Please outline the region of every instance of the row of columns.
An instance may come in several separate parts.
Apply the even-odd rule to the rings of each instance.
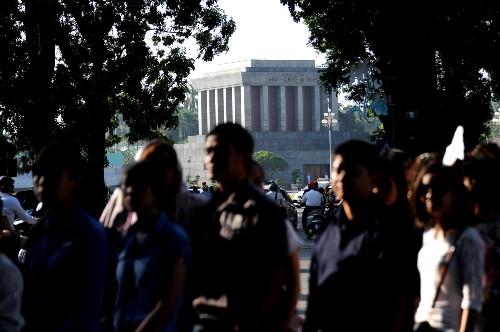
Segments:
[[[334,111],[338,110],[337,98],[331,98],[332,94],[326,94],[321,86],[271,86],[245,85],[198,91],[198,109],[199,135],[205,135],[212,128],[218,124],[226,122],[235,122],[239,123],[251,131],[321,131],[321,121],[324,112],[328,110],[327,100],[331,101],[329,107]]]

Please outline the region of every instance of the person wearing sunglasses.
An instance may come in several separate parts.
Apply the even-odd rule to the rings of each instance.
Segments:
[[[432,328],[442,331],[474,331],[482,304],[482,286],[484,255],[484,244],[478,232],[472,225],[472,213],[469,194],[464,184],[461,166],[445,166],[438,157],[428,162],[420,170],[411,200],[411,205],[418,224],[424,227],[422,238],[422,246],[418,254],[418,260],[417,264],[420,275],[420,299],[415,316],[415,321],[418,325],[426,321]]]

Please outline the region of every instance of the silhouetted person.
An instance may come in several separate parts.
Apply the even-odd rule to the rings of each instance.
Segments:
[[[156,160],[162,163],[165,174],[164,187],[171,195],[161,203],[162,209],[171,220],[182,227],[189,236],[193,254],[192,260],[196,260],[196,249],[208,216],[206,203],[209,197],[204,195],[192,195],[183,179],[182,169],[175,150],[172,145],[162,139],[152,139],[144,144],[135,156],[135,161],[148,160]],[[134,211],[130,211],[124,206],[122,189],[118,187],[114,192],[100,219],[113,239],[117,232],[119,236],[125,235],[127,231],[137,220],[137,215]],[[177,318],[177,326],[180,331],[191,331],[197,319],[197,314],[192,306],[193,288],[197,283],[196,279],[204,277],[188,269],[186,276],[186,284],[183,304]],[[111,309],[109,302],[104,316],[109,317]],[[113,279],[109,288],[113,294]]]
[[[387,205],[383,201],[384,196],[380,197],[380,178],[382,174],[382,162],[373,145],[366,142],[351,140],[338,145],[333,155],[331,177],[332,189],[342,203],[337,212],[329,216],[329,222],[317,240],[311,260],[308,303],[303,331],[307,332],[328,331],[393,331],[394,323],[400,320],[402,314],[399,310],[400,299],[393,296],[399,286],[391,282],[397,277],[398,265],[391,266],[387,257],[386,226],[388,219]]]
[[[124,203],[128,210],[136,212],[137,220],[127,231],[120,243],[116,273],[118,284],[114,315],[114,326],[116,332],[141,331],[177,331],[176,320],[182,301],[186,272],[191,263],[191,250],[187,233],[170,219],[162,208],[166,201],[174,200],[175,192],[168,190],[164,160],[144,160],[133,164],[124,171],[121,186],[124,197]]]
[[[477,229],[472,226],[472,213],[469,194],[464,184],[462,172],[460,168],[444,165],[440,159],[435,159],[425,164],[420,170],[412,198],[412,207],[419,224],[424,226],[422,246],[418,254],[418,269],[420,273],[421,284],[420,289],[420,301],[415,314],[415,323],[428,322],[432,328],[449,331],[474,331],[482,304],[483,290],[482,286],[484,262],[484,243]],[[442,268],[452,246],[454,246],[454,255],[450,261],[444,280],[442,276]]]
[[[283,287],[287,282],[286,277],[287,265],[290,261],[288,253],[285,220],[281,215],[277,205],[267,198],[249,179],[249,174],[253,149],[253,139],[248,131],[238,124],[232,123],[226,123],[215,126],[206,136],[206,151],[205,162],[208,179],[218,181],[218,189],[212,200],[213,212],[201,251],[204,255],[202,261],[203,265],[199,270],[203,278],[198,298],[193,301],[194,307],[198,310],[203,331],[286,331],[288,327],[289,313],[289,295],[283,291]]]
[[[24,319],[21,314],[21,303],[23,291],[23,280],[21,272],[15,263],[4,252],[9,249],[6,240],[7,232],[0,232],[0,331],[11,332],[20,332],[25,323]],[[0,211],[2,208],[2,204],[0,199]]]
[[[34,190],[38,200],[43,203],[46,212],[31,230],[27,241],[24,267],[25,291],[23,301],[23,314],[26,321],[25,331],[99,331],[106,271],[108,264],[109,250],[107,238],[103,226],[87,212],[85,203],[88,195],[96,195],[96,192],[87,192],[89,182],[94,181],[99,182],[104,180],[86,177],[87,165],[76,147],[68,143],[55,142],[44,147],[37,155],[33,169]]]

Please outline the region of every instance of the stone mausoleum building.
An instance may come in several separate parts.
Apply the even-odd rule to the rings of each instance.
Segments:
[[[320,84],[318,70],[314,60],[247,60],[222,65],[217,72],[206,73],[201,77],[192,80],[192,84],[198,95],[198,107],[199,135],[188,137],[188,143],[174,145],[184,170],[184,177],[190,175],[192,179],[198,174],[202,181],[206,181],[204,166],[204,150],[205,136],[215,125],[226,122],[238,122],[251,132],[255,141],[255,151],[265,150],[273,152],[287,160],[289,167],[288,171],[273,175],[280,183],[289,182],[291,173],[295,168],[300,170],[304,185],[307,173],[311,173],[311,179],[322,177],[329,172],[329,143],[328,128],[320,124],[329,107],[338,119],[338,100],[335,94],[327,93]],[[337,125],[332,127],[331,136],[332,149],[347,138],[341,135]]]

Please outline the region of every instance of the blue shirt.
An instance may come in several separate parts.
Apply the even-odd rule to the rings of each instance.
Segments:
[[[73,213],[60,217],[55,217],[48,212],[44,215],[31,231],[26,250],[25,266],[22,270],[25,274],[25,296],[23,300],[23,313],[26,320],[26,331],[99,331],[105,280],[109,255],[109,246],[105,231],[102,225],[82,208]]]
[[[172,273],[175,265],[179,258],[183,258],[187,268],[191,263],[191,248],[187,233],[179,226],[173,223],[163,212],[159,217],[153,229],[141,243],[137,243],[137,223],[132,226],[122,241],[122,247],[118,254],[116,274],[118,285],[114,314],[114,323],[116,331],[137,327],[158,303],[170,285]],[[175,331],[176,316],[182,299],[182,295],[178,300],[172,320],[164,327],[163,331]]]

